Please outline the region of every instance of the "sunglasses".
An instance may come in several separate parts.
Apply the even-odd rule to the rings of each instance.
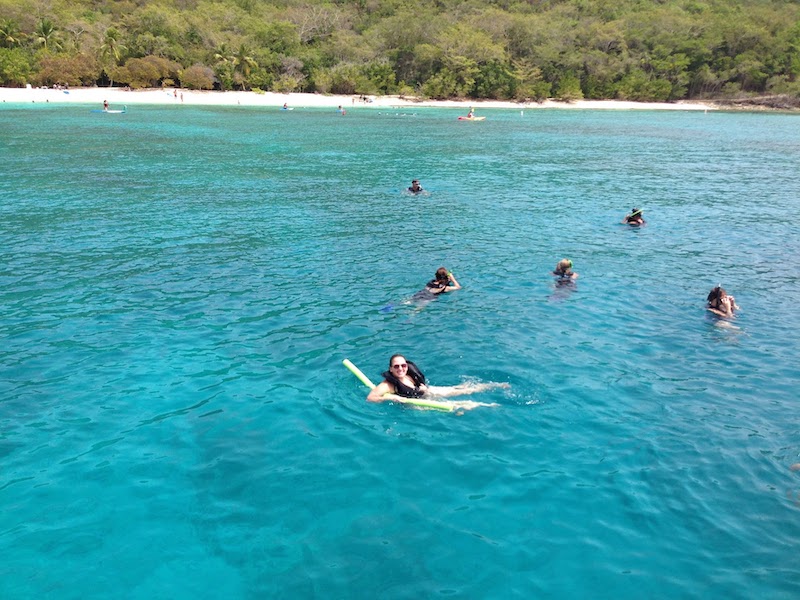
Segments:
[[[393,369],[402,368],[407,368],[407,364],[405,363],[402,363],[393,365],[392,366]]]

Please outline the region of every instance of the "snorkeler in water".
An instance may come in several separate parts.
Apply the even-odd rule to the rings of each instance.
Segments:
[[[715,315],[725,318],[733,318],[735,310],[740,310],[740,307],[737,305],[734,297],[729,295],[722,287],[718,285],[710,291],[707,297],[707,309]]]
[[[630,214],[626,215],[622,222],[623,224],[627,224],[633,226],[641,226],[647,224],[643,217],[642,209],[633,208]]]
[[[424,190],[417,179],[414,179],[411,186],[407,188],[408,192],[412,193],[413,194],[417,194],[423,192]]]
[[[565,258],[558,262],[552,274],[562,279],[576,279],[579,275],[572,270],[573,262],[569,259]]]
[[[436,272],[434,278],[427,283],[425,287],[413,296],[411,300],[431,300],[440,294],[455,291],[461,289],[461,286],[456,279],[453,274],[444,267],[440,267]]]

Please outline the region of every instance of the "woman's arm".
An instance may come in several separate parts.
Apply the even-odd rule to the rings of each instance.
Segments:
[[[459,284],[451,272],[448,275],[449,281],[452,285],[445,288],[445,291],[452,291],[461,289],[461,285]]]
[[[377,386],[371,390],[367,397],[367,401],[374,402],[380,402],[385,400],[394,399],[389,396],[395,395],[395,389],[391,384],[384,380]]]
[[[731,313],[725,312],[717,308],[709,307],[707,307],[707,310],[721,317],[728,317],[732,316]]]

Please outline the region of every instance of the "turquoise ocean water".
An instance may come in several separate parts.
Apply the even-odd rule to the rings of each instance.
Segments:
[[[800,594],[800,473],[789,468],[800,461],[798,335],[800,319],[800,116],[776,114],[485,110],[483,123],[457,123],[457,111],[299,110],[133,106],[126,115],[91,114],[89,106],[0,106],[0,598],[401,598],[797,598]],[[347,356],[377,382],[394,351],[416,361],[436,386],[469,381],[508,381],[512,387],[473,398],[502,405],[457,415],[365,403],[366,388],[340,364]],[[743,307],[734,329],[720,328],[704,311],[705,295],[720,282]],[[445,264],[465,288],[422,307],[403,303]],[[571,258],[580,277],[574,289],[556,289],[548,273],[563,256]],[[649,226],[636,231],[618,223],[633,206],[642,207]],[[413,198],[402,190],[417,177],[430,194]]]

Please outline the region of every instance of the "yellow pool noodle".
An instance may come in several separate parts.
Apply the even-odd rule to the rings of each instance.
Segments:
[[[344,359],[343,362],[344,366],[350,370],[362,383],[370,389],[372,389],[376,387],[366,375],[348,359]]]

